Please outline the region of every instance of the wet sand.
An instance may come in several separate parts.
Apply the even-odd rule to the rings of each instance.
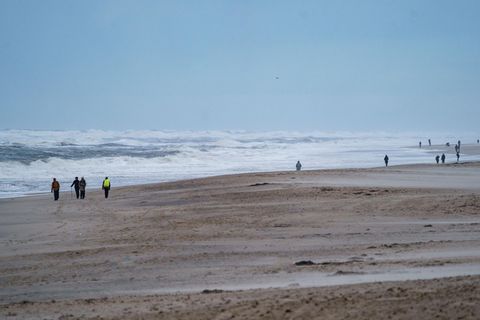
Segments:
[[[7,318],[105,318],[236,319],[377,318],[410,319],[456,318],[473,319],[480,315],[480,163],[461,163],[442,165],[409,165],[384,168],[262,173],[235,175],[113,189],[109,199],[104,199],[100,190],[87,192],[87,200],[70,199],[70,193],[62,193],[60,201],[54,202],[49,195],[0,200],[0,314]]]

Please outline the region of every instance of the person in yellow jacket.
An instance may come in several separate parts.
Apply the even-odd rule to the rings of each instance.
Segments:
[[[108,177],[104,177],[106,178],[104,179],[102,185],[102,189],[103,189],[105,194],[105,198],[108,198],[109,191],[111,187],[111,185],[110,181]]]
[[[53,180],[51,186],[51,192],[55,193],[54,194],[54,199],[56,202],[59,198],[60,183],[55,179],[57,178],[53,178]]]

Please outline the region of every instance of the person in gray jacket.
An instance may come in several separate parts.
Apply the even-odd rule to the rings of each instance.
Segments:
[[[301,170],[302,166],[303,165],[299,162],[301,161],[297,161],[296,166],[296,170],[299,171]]]
[[[80,199],[85,199],[85,192],[86,186],[86,182],[84,178],[85,177],[82,177],[79,183],[80,197]]]

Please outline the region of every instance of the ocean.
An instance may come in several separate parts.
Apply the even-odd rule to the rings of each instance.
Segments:
[[[88,189],[99,188],[104,177],[109,176],[113,187],[137,184],[168,181],[225,174],[265,171],[294,170],[297,160],[301,161],[304,170],[335,168],[358,168],[383,166],[383,156],[388,153],[391,165],[414,163],[433,163],[434,155],[429,152],[436,148],[418,148],[418,142],[428,145],[427,139],[431,139],[433,144],[455,143],[459,139],[464,143],[475,143],[477,138],[471,134],[455,135],[428,134],[424,133],[301,132],[195,131],[105,131],[99,130],[65,131],[0,130],[0,197],[10,197],[50,191],[51,177],[56,177],[62,185],[62,191],[68,191],[75,176],[86,178]],[[462,160],[480,160],[473,157],[462,157]]]

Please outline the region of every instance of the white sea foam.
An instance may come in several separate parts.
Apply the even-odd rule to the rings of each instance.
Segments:
[[[453,143],[459,139],[466,143],[476,141],[476,134],[463,134],[458,136],[420,133],[402,133],[304,132],[191,131],[103,131],[99,130],[69,131],[0,130],[0,197],[19,195],[35,192],[48,192],[52,176],[62,182],[63,190],[67,190],[74,176],[85,176],[89,187],[99,187],[103,176],[109,176],[114,186],[181,179],[232,173],[260,171],[293,170],[297,160],[301,161],[305,169],[309,169],[382,166],[384,154],[389,154],[391,164],[421,163],[432,162],[432,155],[423,148],[414,148],[421,139],[426,146],[428,137],[435,144]]]

